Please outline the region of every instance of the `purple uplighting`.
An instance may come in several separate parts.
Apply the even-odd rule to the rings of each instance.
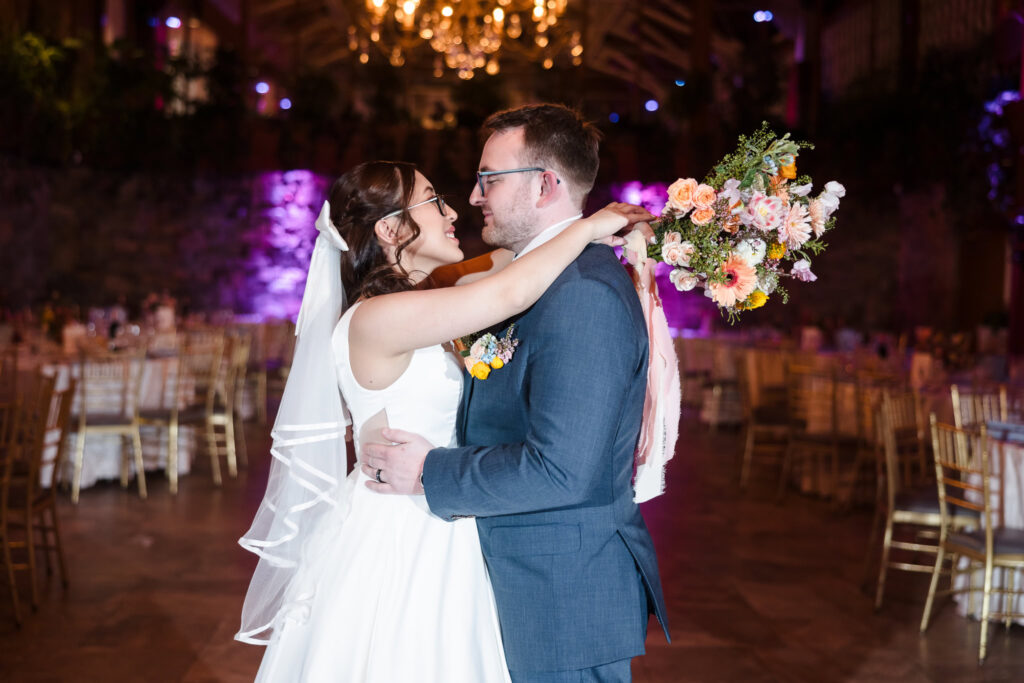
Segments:
[[[630,203],[642,206],[657,215],[661,213],[666,202],[668,184],[664,183],[655,183],[645,184],[640,181],[632,181],[621,184],[613,184],[610,189],[611,195],[618,201]]]
[[[307,170],[263,173],[258,180],[263,204],[257,209],[255,230],[250,236],[251,247],[247,287],[249,310],[262,319],[295,319],[301,304],[307,271],[316,235],[315,221],[327,192],[329,179]]]
[[[714,305],[706,297],[694,292],[683,293],[678,291],[668,278],[672,268],[664,263],[658,263],[656,273],[656,279],[667,321],[674,336],[694,336],[706,333],[708,319],[717,316]],[[621,184],[613,184],[610,188],[611,195],[615,200],[643,206],[655,215],[660,215],[666,203],[668,185],[664,183],[654,183],[646,184],[640,181],[634,181]]]

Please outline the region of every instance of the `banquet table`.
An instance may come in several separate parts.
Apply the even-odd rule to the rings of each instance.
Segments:
[[[86,440],[80,487],[85,488],[95,485],[98,481],[119,479],[122,453],[130,453],[130,447],[120,435],[89,434]],[[177,369],[177,358],[170,354],[144,358],[140,363],[141,375],[139,408],[156,408],[168,405],[173,399],[173,376]],[[79,377],[78,357],[49,356],[26,359],[19,374],[29,383],[35,371],[41,370],[45,374],[54,374],[57,379],[57,391],[66,388],[70,377]],[[144,467],[146,471],[166,469],[168,431],[164,428],[142,425],[141,434]],[[192,457],[196,449],[196,432],[192,427],[182,426],[179,433],[178,464],[179,476],[190,472]],[[70,424],[67,436],[60,478],[64,482],[70,482],[73,474],[73,456],[77,439],[76,424]],[[48,487],[53,476],[52,467],[40,472],[41,484]],[[47,448],[56,449],[57,434],[47,434]],[[80,408],[80,395],[76,395],[72,407],[72,414],[77,414]],[[134,461],[128,456],[129,471],[134,475]],[[52,458],[52,451],[46,455]]]
[[[990,423],[990,467],[994,524],[1005,528],[1024,529],[1024,424]],[[976,589],[973,599],[970,593],[960,593],[955,596],[960,614],[980,619],[982,602],[980,589],[984,584],[984,572],[980,569],[975,569],[970,576],[966,572],[956,577],[955,588],[967,588],[969,581]],[[1009,596],[1009,604],[1006,596],[994,592],[992,596],[991,612],[1012,612],[1024,614],[1024,595]],[[1003,570],[996,568],[993,573],[993,588],[1002,588],[1005,579],[1009,579],[1011,588],[1024,589],[1024,570]],[[966,568],[966,558],[961,558],[961,569]],[[1024,625],[1024,617],[1019,617],[1015,621]]]

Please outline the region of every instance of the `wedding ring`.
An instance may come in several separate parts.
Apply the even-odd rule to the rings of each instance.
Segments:
[[[381,479],[381,475],[382,469],[378,468],[375,474],[375,478],[378,483],[382,484],[386,483]]]

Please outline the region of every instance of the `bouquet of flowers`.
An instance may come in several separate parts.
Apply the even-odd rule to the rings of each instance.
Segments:
[[[779,139],[765,124],[752,137],[740,136],[737,150],[724,158],[702,184],[691,178],[681,178],[668,187],[668,201],[660,219],[654,226],[657,240],[648,247],[648,257],[672,265],[670,280],[680,292],[702,287],[732,323],[744,311],[762,307],[773,294],[786,302],[789,295],[780,282],[786,278],[807,282],[817,280],[811,269],[811,260],[827,248],[822,236],[835,227],[834,214],[846,189],[836,181],[828,182],[820,193],[812,197],[812,179],[807,175],[797,177],[796,161],[801,150],[814,147],[809,143],[792,141],[788,133]]]

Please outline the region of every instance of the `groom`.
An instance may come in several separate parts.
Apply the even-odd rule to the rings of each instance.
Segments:
[[[496,336],[502,337],[511,323],[519,343],[508,363],[482,380],[467,377],[458,426],[459,448],[433,448],[419,436],[396,430],[384,431],[395,446],[366,445],[364,470],[387,483],[369,485],[384,493],[425,493],[430,510],[444,519],[475,515],[496,600],[508,665],[513,681],[630,681],[630,658],[643,654],[650,610],[666,628],[665,610],[653,544],[632,492],[633,458],[641,423],[647,371],[648,341],[641,308],[631,280],[608,246],[590,244],[531,309],[502,325]],[[544,103],[497,113],[485,122],[486,140],[470,202],[484,211],[484,241],[521,255],[550,239],[579,216],[597,175],[599,132],[572,109]]]

